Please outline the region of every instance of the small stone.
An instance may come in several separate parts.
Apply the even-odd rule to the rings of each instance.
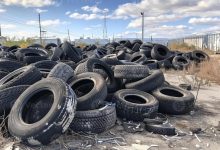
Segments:
[[[196,146],[195,144],[196,148],[201,148],[200,145],[196,144]]]
[[[141,144],[141,141],[139,140],[135,140],[136,145],[137,144]]]

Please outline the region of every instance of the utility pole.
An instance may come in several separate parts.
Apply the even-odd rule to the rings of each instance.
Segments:
[[[0,26],[0,38],[2,36],[1,27],[1,23]]]
[[[107,23],[106,12],[104,15],[104,19],[103,32],[103,39],[107,38]]]
[[[144,43],[144,12],[141,12],[142,20],[142,40]]]
[[[69,30],[68,28],[68,36],[69,42],[71,42]]]
[[[41,24],[41,17],[39,12],[38,14],[39,20],[39,24],[40,36],[40,43],[42,46],[42,37]]]

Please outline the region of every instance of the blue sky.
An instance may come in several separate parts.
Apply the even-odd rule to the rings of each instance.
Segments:
[[[2,27],[2,33],[4,36],[17,37],[35,37],[39,36],[38,21],[38,13],[41,13],[41,17],[43,29],[48,32],[43,36],[50,37],[54,37],[67,38],[67,30],[70,30],[71,39],[82,37],[82,36],[87,37],[102,38],[103,33],[104,15],[107,19],[108,38],[117,37],[134,37],[141,38],[141,18],[140,11],[145,12],[145,37],[151,37],[149,36],[157,37],[174,38],[192,35],[193,34],[200,34],[216,32],[220,31],[220,0],[155,0],[77,0],[0,0],[0,23]]]

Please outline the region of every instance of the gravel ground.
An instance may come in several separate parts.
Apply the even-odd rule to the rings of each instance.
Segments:
[[[118,149],[123,150],[146,150],[152,145],[156,146],[149,149],[154,150],[166,150],[170,149],[175,150],[190,150],[199,149],[218,150],[220,146],[220,131],[213,127],[217,126],[220,120],[220,85],[214,85],[208,86],[201,86],[198,95],[195,111],[194,111],[187,115],[177,116],[168,116],[169,121],[173,125],[179,130],[183,131],[186,135],[177,136],[171,137],[158,135],[150,133],[146,131],[134,133],[129,133],[124,131],[124,128],[120,125],[123,121],[119,121],[115,127],[109,131],[100,135],[90,135],[82,134],[80,135],[76,134],[72,135],[67,133],[67,134],[62,136],[48,146],[33,148],[31,149],[43,149],[47,150],[70,149],[110,149],[114,150]],[[178,76],[172,73],[168,73],[170,74],[165,74],[166,80],[172,84],[176,85],[181,84],[183,80]],[[197,134],[198,140],[195,135],[190,135],[190,128],[200,128],[205,131],[202,133]],[[7,142],[7,146],[3,145],[5,150],[11,148],[14,142]],[[191,90],[196,97],[197,94],[197,90]],[[142,126],[139,128],[135,128],[140,130]],[[24,147],[20,149],[24,149],[28,147]]]

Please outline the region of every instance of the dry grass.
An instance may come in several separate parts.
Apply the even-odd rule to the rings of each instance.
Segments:
[[[218,84],[220,84],[220,60],[215,58],[212,58],[208,61],[203,62],[199,64],[197,64],[193,63],[185,72],[186,72],[186,74],[194,75],[197,79],[199,79],[204,82],[208,83],[210,82],[214,82]]]
[[[178,43],[173,43],[169,45],[169,49],[173,50],[177,50],[183,52],[190,52],[197,49],[194,45],[189,45],[185,43],[180,44]],[[212,51],[207,49],[203,49],[203,51],[210,55],[214,54],[214,51]]]

